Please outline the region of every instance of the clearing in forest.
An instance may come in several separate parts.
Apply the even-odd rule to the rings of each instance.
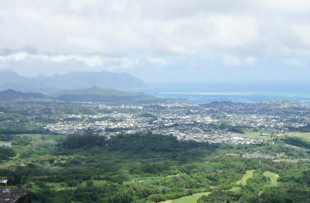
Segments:
[[[210,194],[210,192],[206,192],[204,193],[199,193],[187,196],[182,197],[178,199],[173,200],[169,200],[162,202],[159,203],[197,203],[198,199],[203,196],[206,195],[206,196]]]
[[[266,171],[266,173],[265,171],[263,175],[266,177],[269,177],[271,181],[271,183],[270,181],[271,186],[277,186],[278,182],[277,181],[279,177],[279,175],[269,171]]]
[[[253,174],[255,170],[250,170],[246,171],[246,172],[243,176],[241,180],[237,181],[237,184],[240,185],[240,184],[244,186],[248,183],[247,182],[248,179],[253,177]]]

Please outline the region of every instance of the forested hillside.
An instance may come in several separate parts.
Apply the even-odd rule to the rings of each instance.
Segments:
[[[2,138],[14,140],[12,149],[1,147],[2,164],[0,170],[0,177],[9,177],[9,187],[20,187],[32,189],[34,203],[65,203],[69,202],[92,203],[102,202],[113,203],[152,203],[166,201],[172,202],[191,201],[200,203],[215,202],[240,202],[255,203],[259,202],[270,203],[309,202],[310,176],[309,163],[294,164],[287,162],[274,162],[270,159],[256,158],[242,158],[242,154],[260,151],[271,155],[287,153],[291,160],[298,158],[306,159],[310,153],[287,148],[284,141],[279,140],[272,146],[258,146],[219,144],[214,144],[180,141],[173,137],[150,133],[122,135],[107,138],[90,133],[82,135],[67,136],[55,135],[21,135]]]

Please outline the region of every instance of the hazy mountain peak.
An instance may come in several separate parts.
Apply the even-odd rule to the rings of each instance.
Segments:
[[[12,71],[1,71],[0,86],[0,90],[11,89],[22,91],[50,92],[53,92],[68,89],[79,89],[96,86],[98,87],[112,89],[128,89],[141,88],[146,86],[142,80],[131,75],[126,73],[114,73],[105,71],[97,72],[69,72],[65,74],[61,75],[48,76],[40,75],[36,77],[32,78],[23,77]]]
[[[11,70],[0,70],[1,79],[0,82],[3,80],[8,79],[9,76],[9,78],[13,77],[17,78],[15,77],[20,77],[18,74]]]
[[[109,89],[103,88],[97,86],[93,86],[87,88],[71,90],[65,90],[57,93],[53,95],[56,99],[66,101],[81,101],[102,102],[121,102],[148,101],[152,101],[157,100],[159,99],[145,94],[143,93],[135,93],[118,90]]]
[[[42,99],[46,98],[45,95],[38,93],[25,93],[13,90],[14,89],[7,89],[7,90],[0,92],[0,101],[12,101],[22,99]]]

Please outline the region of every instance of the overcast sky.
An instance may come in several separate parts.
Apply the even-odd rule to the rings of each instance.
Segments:
[[[32,76],[40,74],[47,74],[64,73],[68,71],[96,71],[105,70],[115,72],[128,72],[143,79],[147,82],[175,82],[249,80],[309,80],[310,72],[310,0],[26,0],[0,0],[0,69],[10,69],[26,76]]]

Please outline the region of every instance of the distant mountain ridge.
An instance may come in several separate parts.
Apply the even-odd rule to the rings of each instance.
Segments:
[[[83,102],[144,102],[159,101],[160,98],[155,97],[141,93],[134,93],[117,90],[107,89],[102,88],[94,86],[94,87],[87,88],[74,90],[67,90],[63,91],[53,94],[49,95],[45,95],[40,93],[31,93],[29,92],[25,93],[17,91],[10,89],[0,92],[0,101],[7,101],[28,100],[38,100],[47,99],[51,101],[53,100],[57,101],[76,102],[76,101]]]
[[[39,93],[25,93],[17,91],[10,89],[9,89],[2,92],[0,92],[0,101],[7,101],[24,100],[39,99],[43,99],[48,98],[44,95]]]
[[[23,77],[12,71],[0,71],[0,90],[12,89],[25,92],[36,92],[47,93],[65,90],[86,88],[96,86],[103,88],[114,89],[133,89],[146,87],[145,83],[140,79],[126,73],[115,73],[103,71],[99,72],[70,72],[63,75],[45,76],[41,75],[36,77],[31,78]]]
[[[67,94],[74,95],[89,95],[108,96],[121,96],[146,95],[143,93],[134,93],[117,90],[103,88],[96,86],[94,86],[92,87],[80,89],[69,90],[65,90],[52,94],[52,96],[57,97],[63,95],[69,95]]]
[[[25,77],[21,76],[16,73],[12,71],[7,70],[4,70],[0,71],[0,90],[14,89],[14,90],[26,92],[38,92],[39,89],[43,89],[47,88],[46,85],[40,83],[30,78]],[[42,92],[44,91],[39,91]]]
[[[57,100],[68,101],[72,101],[93,102],[131,102],[152,101],[157,101],[160,99],[155,97],[147,95],[143,93],[135,93],[120,91],[118,90],[106,89],[94,86],[95,87],[85,88],[86,89],[73,90],[63,91],[56,94],[54,96]]]

